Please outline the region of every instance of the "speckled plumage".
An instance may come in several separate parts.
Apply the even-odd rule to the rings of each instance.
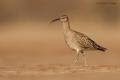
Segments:
[[[64,15],[63,16],[59,17],[61,18],[55,19],[51,22],[54,22],[58,20],[61,22],[64,30],[64,38],[68,46],[72,49],[76,51],[77,55],[75,57],[75,63],[78,62],[79,54],[81,53],[84,57],[84,64],[87,65],[86,63],[86,59],[85,56],[84,51],[89,50],[95,50],[106,51],[106,48],[103,47],[99,45],[87,36],[84,34],[76,31],[70,28],[70,25],[68,16]]]
[[[81,51],[82,49],[82,51],[91,50],[97,50],[104,51],[107,49],[99,45],[87,36],[85,34],[72,30],[68,30],[70,31],[64,34],[65,38],[65,40],[68,46],[72,49],[77,51],[77,50]]]

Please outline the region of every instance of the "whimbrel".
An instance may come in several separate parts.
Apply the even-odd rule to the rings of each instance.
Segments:
[[[83,56],[84,60],[84,65],[87,65],[86,61],[86,57],[84,51],[89,50],[98,50],[103,51],[103,52],[107,50],[107,49],[99,45],[94,41],[90,38],[84,34],[80,32],[78,32],[70,28],[70,26],[69,17],[66,15],[64,15],[59,18],[53,20],[50,22],[60,21],[62,23],[64,31],[64,37],[66,42],[69,47],[70,48],[76,51],[75,62],[76,63],[78,63],[79,55],[80,54]]]

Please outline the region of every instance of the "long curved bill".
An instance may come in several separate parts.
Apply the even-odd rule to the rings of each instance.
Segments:
[[[53,20],[50,22],[51,23],[61,20],[58,18]]]

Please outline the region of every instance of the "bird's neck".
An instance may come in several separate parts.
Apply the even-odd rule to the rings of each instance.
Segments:
[[[62,22],[63,28],[65,33],[66,32],[70,31],[70,25],[69,21],[65,21],[67,22]]]

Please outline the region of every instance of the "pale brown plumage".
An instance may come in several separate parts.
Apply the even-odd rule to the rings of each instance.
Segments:
[[[64,37],[66,42],[69,47],[77,52],[77,54],[75,58],[76,58],[75,61],[76,62],[78,62],[79,55],[80,53],[85,57],[84,51],[87,50],[98,50],[103,51],[103,52],[107,50],[107,49],[99,45],[87,36],[85,34],[75,31],[70,28],[70,25],[68,16],[64,15],[59,18],[53,20],[52,22],[54,22],[60,20],[62,22],[64,31]],[[87,65],[86,63],[86,59],[83,60],[85,61],[84,64]]]
[[[86,35],[82,33],[72,30],[71,31],[74,35],[74,39],[76,40],[77,44],[81,49],[81,50],[85,51],[83,50],[96,50],[105,51],[107,49],[99,45],[91,39]]]

